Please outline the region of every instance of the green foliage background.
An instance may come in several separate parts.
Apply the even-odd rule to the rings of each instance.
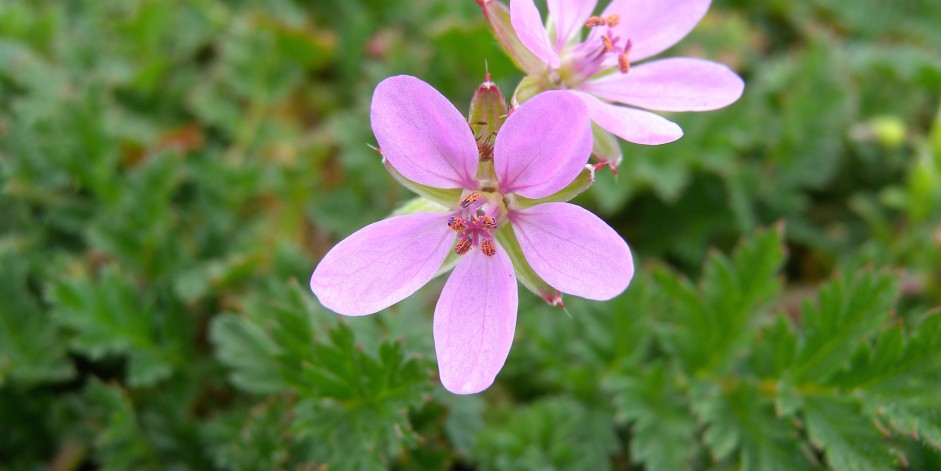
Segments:
[[[367,111],[374,84],[392,74],[411,73],[435,85],[463,109],[483,76],[484,62],[507,94],[521,77],[489,35],[475,1],[0,0],[0,470],[249,469],[662,470],[941,469],[941,113],[941,3],[934,1],[718,0],[694,33],[666,54],[713,58],[736,68],[748,84],[741,100],[723,111],[671,115],[687,132],[680,142],[655,148],[627,145],[618,178],[605,171],[578,202],[602,214],[630,243],[640,267],[627,293],[606,304],[566,298],[570,316],[522,292],[517,339],[495,386],[476,397],[451,396],[437,384],[430,320],[441,279],[378,316],[343,319],[319,306],[305,284],[316,262],[336,241],[393,210],[411,196],[388,176],[373,151]]]

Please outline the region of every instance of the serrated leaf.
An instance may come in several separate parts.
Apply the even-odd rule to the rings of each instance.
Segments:
[[[0,257],[0,387],[9,379],[29,384],[38,382],[63,380],[73,375],[73,367],[66,357],[59,331],[46,313],[42,312],[34,297],[29,293],[27,285],[27,271],[22,258],[4,252]]]
[[[938,354],[941,349],[941,316],[934,315],[927,318],[917,326],[911,339],[905,340],[901,326],[886,330],[872,348],[864,345],[854,356],[854,360],[848,368],[833,377],[829,382],[847,390],[852,390],[862,403],[865,414],[874,420],[884,420],[889,428],[913,438],[921,439],[935,448],[941,449],[941,397],[937,393],[941,388],[941,359]]]
[[[864,337],[875,330],[885,322],[897,295],[898,288],[895,277],[884,273],[866,272],[850,280],[844,277],[837,278],[820,289],[817,303],[805,303],[801,314],[802,336],[791,377],[798,383],[805,381],[818,382],[832,374],[839,368],[845,365]]]
[[[203,437],[210,445],[209,452],[216,466],[223,469],[235,470],[262,469],[289,469],[288,464],[296,447],[307,447],[312,444],[306,442],[296,443],[289,430],[292,414],[291,403],[286,397],[274,397],[273,399],[255,405],[245,412],[239,408],[217,418],[203,428]]]
[[[259,326],[246,319],[229,314],[214,317],[210,329],[210,337],[216,349],[216,355],[220,361],[233,370],[229,377],[236,386],[250,392],[261,394],[267,394],[280,391],[285,387],[275,358],[280,349]]]
[[[312,295],[295,283],[288,286],[275,286],[272,290],[275,302],[263,297],[249,301],[244,316],[224,315],[213,321],[212,336],[219,359],[232,369],[232,378],[236,386],[255,393],[289,391],[301,399],[293,408],[293,418],[289,427],[297,441],[309,444],[301,453],[310,462],[327,464],[332,468],[361,470],[386,469],[406,447],[413,446],[417,438],[408,417],[409,410],[421,401],[429,386],[427,364],[405,353],[400,342],[382,341],[373,352],[366,351],[358,344],[355,332],[335,316],[321,311],[312,300]]]
[[[814,468],[808,457],[812,455],[801,447],[796,429],[788,422],[777,418],[771,402],[762,397],[754,385],[742,383],[725,390],[714,384],[702,383],[691,392],[692,404],[702,423],[706,424],[703,440],[716,460],[723,460],[734,454],[741,470],[782,471],[792,471]]]
[[[688,468],[699,447],[699,442],[696,436],[697,424],[687,404],[687,399],[678,390],[673,371],[663,363],[658,363],[639,375],[615,376],[606,381],[604,387],[613,397],[617,421],[631,423],[631,454],[634,460],[645,465],[651,471],[668,471]]]
[[[98,419],[95,427],[94,450],[96,460],[103,470],[157,469],[156,457],[152,446],[140,426],[134,406],[124,390],[117,386],[94,380],[87,385],[84,395],[87,401],[88,413]]]
[[[127,381],[130,386],[146,386],[151,385],[169,376],[179,359],[172,346],[158,340],[158,334],[154,322],[158,315],[150,302],[141,299],[136,289],[127,277],[113,267],[104,270],[99,279],[78,278],[59,283],[51,289],[49,296],[53,306],[53,319],[59,324],[71,328],[75,333],[69,343],[70,347],[95,359],[99,359],[110,354],[127,355],[129,359]]]
[[[779,291],[780,283],[776,275],[784,257],[780,230],[766,230],[757,233],[738,247],[730,259],[718,253],[712,254],[705,265],[702,278],[697,287],[667,272],[657,272],[657,278],[672,308],[662,314],[661,337],[669,350],[678,354],[686,372],[721,371],[730,367],[733,360],[745,347],[752,332],[751,325],[757,321],[762,308]]]
[[[812,396],[805,399],[804,416],[810,440],[824,452],[827,464],[836,471],[880,471],[894,468],[899,462],[896,452],[888,445],[870,420],[866,419],[859,408],[853,405],[849,399],[823,396]]]
[[[567,397],[549,397],[537,401],[527,407],[513,411],[505,421],[490,424],[478,434],[478,445],[472,452],[483,470],[528,469],[547,469],[602,470],[611,469],[610,455],[617,449],[617,441],[612,424],[603,410],[594,409]]]

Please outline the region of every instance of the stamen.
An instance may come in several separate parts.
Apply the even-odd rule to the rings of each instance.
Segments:
[[[472,245],[472,240],[468,237],[463,237],[457,244],[455,248],[455,252],[459,255],[463,255],[467,253],[471,249]]]
[[[481,227],[485,230],[492,232],[497,228],[496,222],[493,217],[488,216],[484,216],[481,220]]]
[[[628,73],[630,68],[630,63],[627,57],[627,52],[618,56],[619,71],[622,73]]]
[[[632,47],[632,43],[630,39],[628,39],[625,45],[623,53],[618,56],[619,71],[622,73],[627,73],[630,68],[630,63],[628,57],[628,55]]]
[[[615,14],[611,14],[606,18],[606,22],[609,27],[614,27],[618,25],[620,19],[619,15]]]
[[[614,48],[614,45],[612,39],[608,36],[606,35],[601,37],[604,47],[604,51],[607,52],[612,52]]]
[[[467,228],[464,220],[457,216],[451,216],[448,221],[448,226],[453,230],[458,232],[462,231]]]
[[[473,192],[469,194],[459,203],[460,207],[465,209],[475,202],[480,198],[480,194],[476,192]]]
[[[484,240],[481,245],[481,252],[488,257],[492,257],[495,253],[495,246],[491,240]]]
[[[588,28],[592,28],[594,27],[606,25],[606,21],[603,17],[593,16],[588,18],[585,25]]]

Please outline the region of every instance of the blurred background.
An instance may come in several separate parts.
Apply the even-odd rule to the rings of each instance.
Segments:
[[[430,320],[442,278],[380,315],[343,319],[319,306],[306,284],[314,265],[333,244],[413,197],[386,173],[375,151],[367,112],[374,85],[390,75],[412,74],[434,85],[464,112],[486,66],[507,96],[522,77],[496,45],[474,0],[70,0],[0,0],[0,469],[329,469],[887,469],[879,466],[941,469],[941,454],[915,437],[884,438],[866,417],[865,402],[851,404],[862,431],[847,442],[865,449],[870,440],[904,455],[862,467],[837,459],[827,438],[802,426],[803,411],[790,420],[776,390],[761,389],[771,371],[749,366],[770,324],[799,337],[801,305],[832,277],[879,269],[895,286],[880,320],[849,337],[877,336],[891,325],[914,329],[941,300],[941,1],[717,0],[693,33],[665,54],[709,58],[732,66],[747,82],[743,98],[723,111],[670,115],[686,132],[681,141],[655,148],[626,144],[618,176],[601,170],[594,186],[576,200],[604,218],[628,240],[640,268],[626,294],[606,304],[566,298],[569,316],[522,290],[517,336],[506,366],[491,389],[471,398],[449,395],[437,382]],[[711,376],[685,370],[669,337],[688,309],[669,288],[674,278],[707,300],[715,266],[772,281],[771,296],[746,303],[742,345],[729,352],[729,366]],[[713,409],[697,402],[696,377],[730,385],[732,403],[754,405],[742,417],[761,418],[721,441]],[[766,271],[749,271],[748,250],[780,254]],[[754,436],[781,437],[781,448],[753,445]],[[772,458],[782,449],[798,462]],[[744,239],[738,258],[724,259]],[[931,443],[941,444],[941,420]]]

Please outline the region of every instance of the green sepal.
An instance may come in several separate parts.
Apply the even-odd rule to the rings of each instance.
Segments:
[[[441,212],[446,212],[448,208],[436,202],[420,196],[409,200],[393,211],[390,216],[397,216],[414,214],[418,213]],[[442,219],[444,219],[444,215],[442,215]]]
[[[551,305],[564,307],[562,300],[562,293],[558,290],[552,287],[538,276],[529,264],[524,255],[513,230],[510,225],[504,225],[496,231],[494,235],[501,246],[506,252],[511,261],[518,280],[528,289],[543,299]]]
[[[528,75],[521,80],[514,92],[512,99],[512,106],[517,107],[537,94],[554,88],[545,75]]]
[[[593,144],[592,152],[591,156],[594,161],[608,165],[614,172],[623,159],[623,154],[618,141],[612,134],[593,122],[592,124]]]
[[[543,198],[533,199],[527,198],[517,195],[514,196],[518,208],[525,209],[540,204],[552,202],[564,202],[569,201],[589,188],[594,182],[595,171],[593,165],[587,164],[580,174],[568,185],[557,193]]]
[[[462,190],[460,188],[446,189],[432,187],[420,184],[410,180],[399,173],[384,156],[382,161],[387,170],[397,182],[422,197],[446,208],[452,206],[458,202],[460,198]]]
[[[520,69],[529,74],[536,74],[544,72],[546,68],[546,64],[523,45],[511,23],[509,9],[502,2],[491,0],[477,0],[486,19],[490,29],[513,63]]]
[[[496,84],[490,80],[490,76],[488,71],[483,82],[477,89],[471,101],[468,117],[469,124],[477,142],[481,161],[492,159],[494,139],[507,116],[507,106],[505,98]]]

